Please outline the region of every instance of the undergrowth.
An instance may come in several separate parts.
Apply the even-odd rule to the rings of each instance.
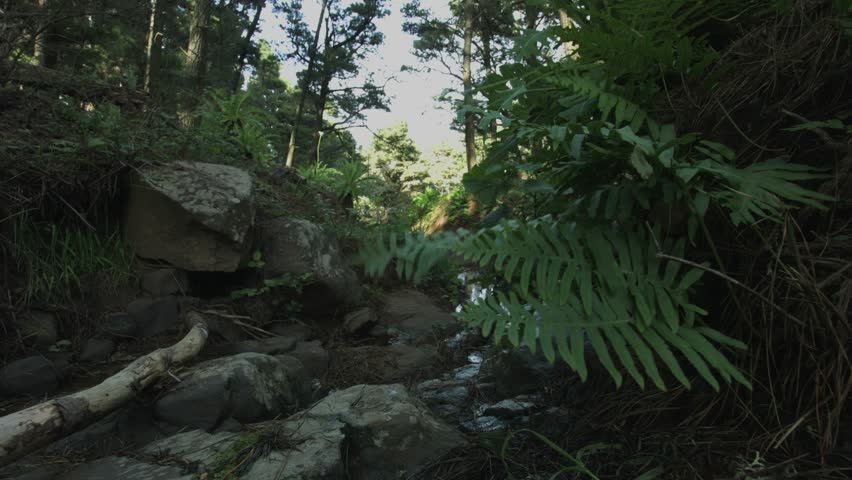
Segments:
[[[65,226],[54,224],[30,222],[26,217],[20,219],[14,230],[15,259],[22,271],[26,272],[22,298],[27,303],[34,302],[52,304],[66,302],[78,295],[87,277],[106,272],[113,283],[113,287],[127,283],[133,278],[135,255],[115,228],[102,233],[85,226]]]

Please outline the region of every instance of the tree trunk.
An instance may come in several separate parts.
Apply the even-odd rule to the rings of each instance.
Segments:
[[[312,144],[309,158],[312,160],[318,160],[319,149],[323,127],[324,112],[330,90],[331,76],[326,76],[322,81],[320,92],[315,105],[316,109],[312,139]]]
[[[157,31],[159,24],[159,9],[158,0],[151,0],[151,11],[149,19],[149,27],[146,46],[146,58],[144,78],[144,91],[149,94],[155,86],[159,68],[160,50],[160,36]]]
[[[491,46],[491,37],[490,33],[485,33],[482,38],[483,48],[483,65],[487,75],[491,75],[495,73],[495,69],[493,64],[493,60]],[[497,123],[497,119],[492,119],[489,125],[489,130],[486,136],[486,138],[489,134],[492,139],[496,139],[498,126]]]
[[[233,82],[232,89],[235,93],[239,90],[242,78],[242,73],[248,53],[251,49],[251,42],[258,26],[260,17],[266,3],[266,0],[260,0],[258,3],[256,12],[247,30],[239,56],[236,63],[236,68],[235,77]]]
[[[114,410],[135,397],[138,391],[153,383],[175,363],[183,362],[197,355],[205,344],[208,334],[208,328],[203,318],[198,313],[190,313],[189,320],[195,324],[186,336],[179,342],[171,347],[159,349],[134,361],[122,370],[95,386],[83,391],[44,402],[4,417],[0,418],[0,468],[57,440],[84,427]]]
[[[569,17],[568,12],[564,9],[559,9],[560,26],[565,29],[570,29],[575,28],[576,25],[574,21]],[[572,42],[568,41],[563,44],[563,48],[566,55],[572,58],[577,58],[575,51],[577,46]]]
[[[206,71],[206,63],[207,31],[209,27],[209,22],[213,4],[213,0],[195,0],[191,14],[189,40],[186,55],[186,60],[184,68],[184,76],[187,81],[187,86],[194,90],[199,91],[203,88],[203,84]]]
[[[37,34],[34,40],[34,57],[38,66],[42,67],[51,68],[55,66],[56,60],[55,52],[51,48],[53,27],[49,12],[49,0],[38,0],[37,3],[39,19],[37,23]]]
[[[463,13],[464,17],[463,73],[464,105],[469,108],[473,106],[472,77],[471,66],[472,48],[473,26],[473,9],[472,0],[465,0]],[[465,140],[466,158],[468,171],[472,169],[476,164],[475,141],[475,118],[471,111],[465,112]]]
[[[293,167],[297,131],[300,125],[304,110],[305,103],[310,86],[315,61],[318,54],[318,48],[323,21],[327,6],[329,0],[323,0],[312,46],[309,52],[309,57],[308,64],[300,94],[299,104],[297,108],[296,117],[291,129],[286,162],[286,167]]]

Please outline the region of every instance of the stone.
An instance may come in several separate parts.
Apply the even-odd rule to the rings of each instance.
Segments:
[[[25,315],[20,317],[16,324],[22,339],[27,344],[42,348],[49,347],[55,344],[59,340],[58,329],[58,322],[56,317],[53,313],[41,311],[32,311]]]
[[[479,433],[503,431],[508,428],[508,424],[504,421],[496,417],[490,416],[481,416],[461,423],[461,427],[466,431]]]
[[[452,376],[456,379],[462,381],[469,381],[474,379],[479,373],[481,369],[481,363],[473,363],[456,369],[452,372]]]
[[[114,480],[118,479],[125,480],[193,480],[195,476],[192,471],[187,471],[184,466],[176,465],[160,465],[153,463],[148,463],[132,458],[116,456],[109,456],[77,467],[61,475],[62,480]]]
[[[379,338],[388,337],[388,330],[386,326],[380,325],[375,325],[369,330],[368,334],[370,337]]]
[[[554,371],[554,366],[541,356],[532,354],[526,346],[521,348],[503,351],[497,353],[483,362],[483,372],[493,377],[496,384],[497,392],[500,398],[512,398],[522,394],[533,393],[540,390],[549,383],[550,378]]]
[[[155,299],[149,298],[144,298],[135,300],[128,305],[126,310],[136,327],[136,335],[143,337],[149,337],[176,330],[179,326],[179,310],[177,301],[175,297],[169,296]]]
[[[346,425],[335,418],[308,418],[285,422],[279,433],[293,443],[289,449],[272,451],[269,455],[255,461],[242,478],[250,480],[333,480],[351,477],[346,474],[344,455],[346,450],[344,429]]]
[[[371,307],[363,307],[346,315],[344,321],[344,328],[348,334],[354,334],[371,327],[377,323],[378,319],[376,312]]]
[[[197,466],[199,477],[202,472],[208,473],[207,478],[213,478],[222,472],[234,469],[246,456],[239,454],[239,449],[263,443],[269,449],[267,453],[245,463],[238,476],[243,479],[252,480],[318,480],[346,478],[343,458],[344,424],[334,419],[320,419],[304,418],[296,421],[279,421],[260,431],[237,434],[227,432],[212,434],[197,430],[178,434],[155,442],[145,447],[140,453],[148,457],[178,459],[180,463]],[[274,438],[285,439],[279,444],[275,443]]]
[[[292,322],[276,322],[269,325],[264,326],[264,329],[270,332],[280,336],[290,337],[294,338],[298,341],[303,341],[310,340],[314,337],[313,330],[308,326],[302,323]]]
[[[178,268],[191,271],[235,271],[247,260],[250,249],[250,230],[254,221],[255,207],[253,198],[254,182],[250,173],[239,168],[218,164],[179,161],[158,165],[149,165],[138,170],[132,179],[128,194],[125,221],[125,237],[139,257],[165,261]]]
[[[491,405],[484,405],[482,408],[482,414],[486,416],[492,416],[504,419],[509,419],[523,416],[528,414],[535,406],[535,404],[531,402],[521,401],[514,399],[506,399]]]
[[[328,316],[349,306],[360,302],[363,292],[356,275],[343,258],[336,238],[320,226],[306,220],[290,218],[275,218],[259,224],[259,247],[262,251],[264,260],[263,273],[265,278],[270,279],[285,275],[290,275],[296,278],[309,275],[301,300],[305,312],[321,316]]]
[[[300,342],[291,350],[286,354],[297,359],[302,363],[309,376],[316,378],[322,378],[329,369],[330,357],[328,352],[322,345],[320,341],[317,340],[308,342]]]
[[[126,407],[112,413],[90,425],[67,436],[49,445],[45,450],[44,454],[54,456],[73,455],[90,458],[94,457],[127,452],[131,448],[142,446],[162,436],[170,430],[177,430],[166,425],[159,424],[148,407],[132,403]]]
[[[137,326],[133,318],[126,312],[116,312],[108,315],[104,324],[104,330],[107,334],[118,337],[135,337],[137,333]]]
[[[419,291],[408,289],[401,289],[384,294],[379,298],[383,306],[380,315],[380,322],[389,328],[394,328],[413,340],[414,344],[436,343],[439,336],[444,337],[445,332],[459,328],[458,322],[451,315],[440,308],[427,296]]]
[[[248,340],[239,342],[216,345],[212,345],[207,349],[210,354],[219,356],[232,355],[243,353],[259,353],[269,355],[278,355],[287,353],[294,349],[297,343],[298,339],[293,337],[276,336],[259,340]]]
[[[79,356],[79,360],[83,362],[100,362],[108,360],[115,348],[115,343],[113,340],[105,338],[91,338],[85,344]]]
[[[243,423],[259,421],[281,415],[287,415],[308,401],[311,395],[310,382],[304,367],[296,358],[282,356],[276,357],[255,353],[243,353],[234,356],[219,358],[198,364],[181,375],[181,381],[159,397],[154,406],[156,417],[173,425],[182,425],[209,431],[214,429],[229,417]]]
[[[431,409],[444,418],[448,418],[455,419],[460,416],[470,402],[471,398],[471,391],[468,385],[464,382],[453,379],[446,380],[442,379],[433,379],[420,383],[417,387],[417,396],[425,402]]]
[[[188,279],[186,273],[180,270],[173,268],[164,268],[146,272],[141,277],[141,285],[143,290],[147,293],[155,297],[160,297],[170,295],[185,295],[188,291]]]
[[[437,418],[401,384],[384,385],[358,385],[331,394],[298,417],[302,418],[336,420],[345,424],[346,438],[349,445],[349,461],[348,470],[350,478],[376,480],[411,478],[419,471],[451,450],[465,445],[465,441],[457,430]]]
[[[0,370],[0,390],[10,395],[31,396],[40,396],[52,393],[58,390],[62,376],[61,368],[42,356],[37,355],[24,358],[10,363]]]
[[[363,480],[393,480],[412,477],[451,450],[465,445],[465,440],[457,430],[437,418],[400,384],[387,385],[360,385],[332,393],[308,409],[284,419],[265,423],[263,428],[249,431],[211,433],[200,429],[178,432],[150,443],[123,456],[110,456],[72,468],[71,471],[47,477],[77,480],[90,479],[155,480],[201,478],[216,478],[224,472],[231,472],[235,478],[250,480],[333,480],[344,478]]]

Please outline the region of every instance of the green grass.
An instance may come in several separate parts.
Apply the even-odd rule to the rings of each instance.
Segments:
[[[89,275],[107,273],[114,286],[129,281],[133,274],[134,254],[124,242],[117,230],[99,232],[84,226],[65,227],[54,224],[32,223],[24,219],[19,221],[14,230],[14,241],[18,266],[25,273],[24,298],[26,302],[53,303],[70,299],[80,291],[82,281]]]

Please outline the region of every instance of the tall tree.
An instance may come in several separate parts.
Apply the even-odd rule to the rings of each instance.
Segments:
[[[332,81],[347,83],[359,76],[360,62],[383,42],[384,36],[377,29],[375,21],[387,15],[389,11],[384,7],[384,0],[363,0],[343,8],[338,0],[330,2],[322,53],[317,66],[317,84],[318,90],[315,100],[315,117],[313,127],[313,140],[310,158],[316,158],[322,133],[324,128],[324,114],[330,101],[338,105],[341,99],[349,112],[358,115],[363,110],[369,108],[387,108],[383,89],[375,85],[370,76],[362,85],[357,87],[350,85],[337,89],[332,88]]]
[[[263,10],[266,5],[266,0],[257,0],[255,12],[251,22],[248,27],[240,49],[236,64],[236,69],[232,86],[233,92],[239,90],[242,79],[242,73],[245,66],[246,59],[252,48],[252,39],[256,32],[258,27],[260,18]]]
[[[464,124],[465,142],[466,162],[469,171],[476,163],[476,150],[475,145],[476,131],[475,118],[473,112],[469,109],[473,108],[473,90],[471,66],[472,58],[472,49],[474,17],[473,6],[473,0],[464,0],[463,9],[463,74],[462,74],[464,94],[465,118]]]
[[[213,0],[194,0],[191,7],[189,37],[186,53],[186,60],[184,66],[184,75],[187,81],[189,88],[199,90],[203,85],[206,69],[206,60],[207,38],[211,13],[213,6]]]
[[[307,68],[302,77],[301,91],[295,119],[292,125],[288,147],[286,162],[287,167],[293,167],[296,144],[296,138],[298,130],[301,124],[305,104],[311,84],[323,22],[328,4],[328,0],[322,0],[320,13],[316,28],[314,32],[313,40],[307,53]],[[304,37],[305,31],[302,27],[305,25],[301,21],[301,11],[292,4],[285,8],[291,25],[289,31],[291,38],[295,38]]]
[[[144,79],[144,90],[149,94],[154,87],[159,67],[161,36],[158,32],[159,24],[159,9],[158,0],[151,0],[151,9],[149,19],[149,25],[146,46],[146,57]]]
[[[478,74],[474,64],[481,65],[486,74],[494,73],[497,67],[508,55],[508,41],[514,34],[511,27],[514,11],[519,6],[518,2],[507,0],[454,0],[450,2],[450,18],[441,18],[422,6],[420,0],[412,0],[403,7],[403,13],[407,19],[403,26],[403,30],[417,37],[413,45],[413,52],[424,64],[427,69],[437,67],[461,83],[462,91],[461,102],[466,109],[462,128],[465,134],[465,147],[467,163],[471,168],[476,162],[476,117],[469,109],[477,103],[473,94],[474,86],[483,76]],[[491,131],[496,133],[496,123],[492,122]]]

